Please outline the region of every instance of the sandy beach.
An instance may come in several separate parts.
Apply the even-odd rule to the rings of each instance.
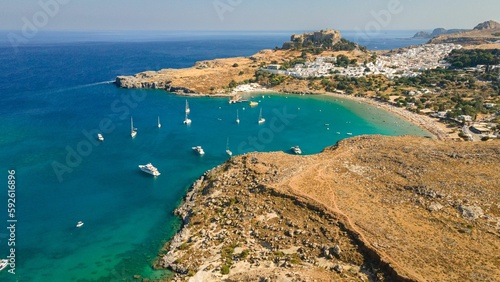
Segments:
[[[407,110],[404,108],[396,107],[370,98],[351,96],[353,95],[345,95],[334,93],[326,93],[323,92],[319,93],[311,93],[308,95],[324,95],[341,99],[346,99],[371,105],[384,110],[400,117],[428,131],[433,135],[433,137],[439,140],[445,140],[451,138],[451,130],[444,124],[439,122],[435,119],[425,115],[421,115]],[[230,96],[238,94],[249,95],[261,93],[266,94],[272,93],[275,94],[286,94],[284,93],[265,88],[252,88],[251,90],[234,92],[227,96]],[[285,93],[288,94],[295,94],[293,93]]]

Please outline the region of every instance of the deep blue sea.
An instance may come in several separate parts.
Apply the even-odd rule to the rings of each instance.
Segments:
[[[7,32],[0,32],[0,181],[4,182],[0,197],[0,258],[15,255],[15,274],[9,273],[10,266],[0,273],[0,281],[130,281],[134,275],[154,279],[170,274],[165,271],[154,271],[151,266],[162,245],[179,229],[180,222],[172,213],[191,183],[205,171],[224,162],[228,157],[225,153],[227,142],[235,155],[253,151],[288,151],[291,146],[299,145],[305,154],[314,154],[344,138],[364,134],[401,135],[405,134],[428,135],[424,131],[377,108],[346,100],[340,100],[325,96],[257,95],[248,98],[260,102],[258,107],[250,108],[247,103],[229,104],[227,98],[189,98],[192,126],[182,124],[186,98],[155,90],[121,90],[111,83],[117,75],[128,75],[147,70],[189,67],[196,61],[230,56],[248,56],[262,49],[278,46],[289,38],[290,32],[139,33],[41,33],[15,49],[7,42]],[[385,49],[423,43],[405,38],[413,36],[412,31],[378,34],[361,42],[371,49]],[[161,176],[155,178],[140,171],[137,165],[151,162],[161,171]],[[9,170],[15,177],[15,193],[8,194]],[[130,116],[139,132],[135,140],[130,137]],[[200,157],[190,149],[198,144],[204,147],[206,154]],[[268,122],[259,125],[257,121],[260,109]],[[15,198],[14,211],[8,212],[8,198]],[[103,133],[105,140],[101,144],[94,139],[98,132]],[[355,39],[357,34],[345,32],[344,37]],[[241,122],[238,126],[235,122],[237,109]],[[79,220],[85,223],[80,229],[75,226]],[[158,115],[163,127],[157,128]],[[12,223],[16,228],[7,229]]]

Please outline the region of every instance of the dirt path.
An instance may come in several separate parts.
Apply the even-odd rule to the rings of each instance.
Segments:
[[[290,192],[298,196],[319,204],[323,206],[329,211],[339,216],[348,230],[356,234],[359,240],[368,248],[374,251],[379,257],[381,261],[387,263],[390,268],[399,275],[408,277],[409,279],[417,281],[425,281],[425,279],[410,269],[404,267],[396,260],[386,253],[374,247],[366,237],[364,233],[360,230],[349,216],[338,207],[335,188],[331,184],[334,176],[327,172],[331,168],[332,160],[330,159],[316,164],[305,170],[303,170],[291,177],[286,183]],[[344,152],[334,156],[338,160],[348,152]]]

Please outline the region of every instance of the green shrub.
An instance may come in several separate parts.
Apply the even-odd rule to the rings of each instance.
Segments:
[[[221,272],[224,276],[225,275],[229,274],[230,270],[230,269],[229,265],[225,264],[227,265],[223,265],[221,268]]]

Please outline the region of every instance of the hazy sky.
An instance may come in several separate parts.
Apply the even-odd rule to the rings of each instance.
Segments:
[[[500,0],[319,0],[300,1],[296,0],[0,0],[0,29],[19,30],[32,25],[41,30],[315,30],[329,28],[348,30],[387,29],[432,29],[436,27],[453,28],[473,28],[476,24],[490,19],[500,21]]]

